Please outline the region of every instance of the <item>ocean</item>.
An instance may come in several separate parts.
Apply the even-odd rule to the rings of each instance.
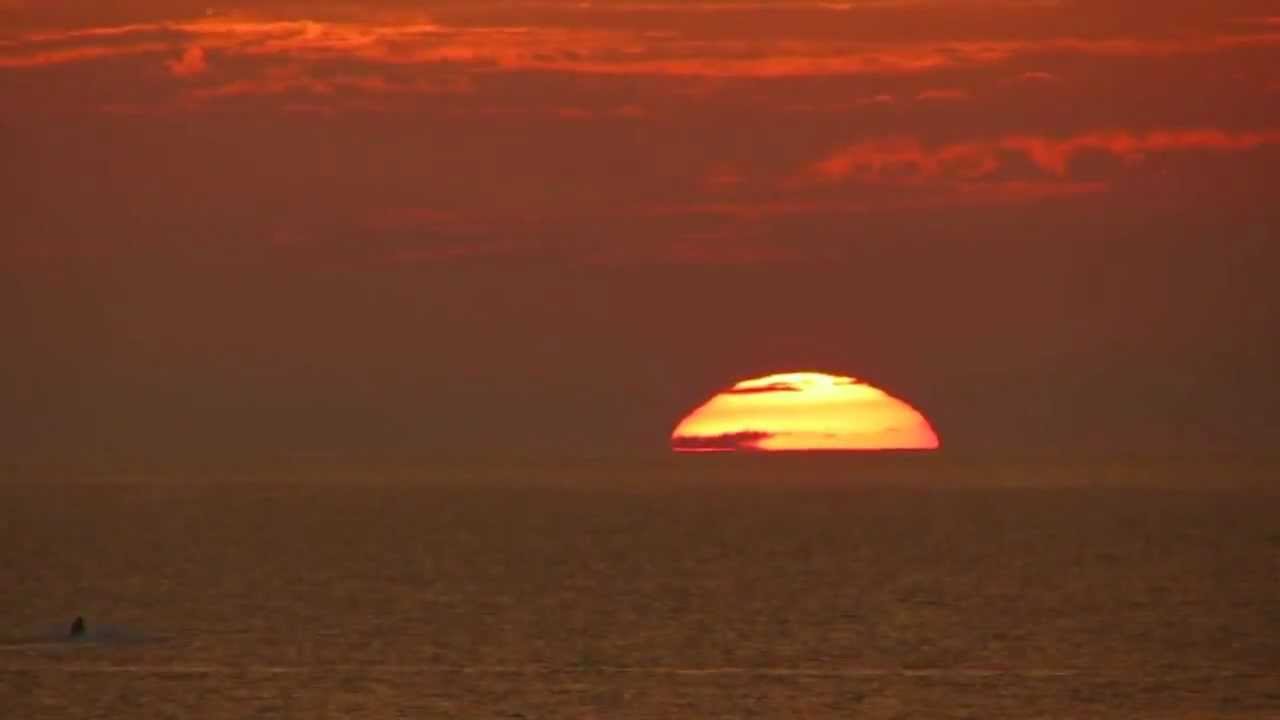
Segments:
[[[1275,464],[1208,461],[1002,461],[840,454],[827,456],[710,456],[633,459],[280,464],[201,469],[13,470],[0,487],[0,718],[55,718],[1280,718],[1280,483]],[[70,641],[66,628],[81,614],[89,625],[85,638]]]

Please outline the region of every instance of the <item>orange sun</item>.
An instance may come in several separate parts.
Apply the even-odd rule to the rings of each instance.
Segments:
[[[678,452],[819,450],[931,450],[939,447],[939,439],[927,419],[909,404],[855,378],[812,372],[793,372],[745,380],[711,398],[684,418],[672,433],[672,449]]]

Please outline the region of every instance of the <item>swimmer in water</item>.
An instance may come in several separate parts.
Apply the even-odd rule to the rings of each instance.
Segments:
[[[86,624],[82,616],[77,616],[71,625],[69,633],[69,637],[74,638],[80,638],[84,636],[86,632]]]

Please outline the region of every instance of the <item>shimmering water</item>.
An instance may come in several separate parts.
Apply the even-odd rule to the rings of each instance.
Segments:
[[[1082,465],[948,463],[910,458],[696,459],[651,462],[453,464],[407,468],[305,468],[87,475],[75,472],[20,474],[0,490],[0,714],[3,718],[130,717],[484,717],[1280,718],[1280,481],[1270,467],[1125,463]],[[65,626],[80,613],[91,623],[85,641],[65,641]]]

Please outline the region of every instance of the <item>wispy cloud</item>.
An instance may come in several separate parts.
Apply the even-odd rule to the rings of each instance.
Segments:
[[[1038,167],[1059,177],[1067,174],[1071,160],[1081,153],[1088,151],[1103,152],[1127,160],[1137,160],[1145,153],[1182,152],[1186,151],[1235,152],[1253,150],[1265,145],[1280,143],[1280,130],[1267,130],[1251,132],[1231,132],[1215,129],[1193,129],[1189,130],[1163,130],[1140,133],[1121,131],[1093,133],[1058,139],[1053,138],[1020,136],[1006,138],[999,143],[1003,149],[1026,153]]]
[[[108,59],[135,55],[158,54],[172,51],[174,47],[171,43],[155,42],[137,42],[133,43],[108,45],[86,44],[69,47],[47,48],[30,48],[17,51],[0,52],[0,69],[39,68],[49,66]]]
[[[1280,32],[1225,35],[1192,34],[1170,38],[1118,37],[1062,37],[1031,41],[1002,39],[858,42],[780,37],[772,40],[689,37],[682,33],[626,30],[615,27],[461,26],[425,21],[397,24],[262,19],[232,16],[190,21],[127,25],[30,34],[0,45],[0,67],[31,67],[83,61],[115,55],[176,52],[199,46],[205,52],[302,61],[341,59],[377,64],[453,63],[490,71],[497,69],[612,75],[775,78],[809,76],[921,74],[942,69],[998,64],[1020,57],[1059,54],[1106,56],[1165,56],[1257,47],[1280,47]]]
[[[1051,73],[1043,71],[1027,71],[1016,76],[1015,80],[1026,83],[1043,83],[1056,82],[1059,78]]]
[[[1096,132],[1061,138],[1023,135],[1009,136],[994,140],[954,143],[930,148],[915,138],[885,138],[859,142],[835,151],[812,166],[811,176],[830,182],[852,180],[874,183],[910,184],[941,178],[971,180],[989,176],[1007,164],[1009,154],[1024,156],[1045,173],[1059,177],[1066,176],[1072,159],[1086,151],[1102,152],[1127,160],[1137,160],[1143,153],[1193,151],[1220,152],[1241,152],[1280,142],[1280,129],[1249,132],[1231,132],[1215,129],[1187,130],[1161,130],[1139,133],[1124,131]]]
[[[956,88],[943,88],[941,89],[929,89],[922,91],[916,95],[916,100],[925,102],[934,101],[952,102],[970,100],[971,96],[969,92],[965,90]]]
[[[196,46],[187,49],[179,59],[168,62],[167,66],[172,74],[177,77],[188,77],[198,75],[208,70],[208,65],[203,48]]]
[[[827,156],[812,167],[812,174],[821,180],[832,181],[855,179],[871,182],[907,183],[944,176],[966,179],[982,177],[999,169],[998,146],[983,142],[958,143],[930,149],[917,139],[908,137],[890,137],[865,141],[847,146]]]

